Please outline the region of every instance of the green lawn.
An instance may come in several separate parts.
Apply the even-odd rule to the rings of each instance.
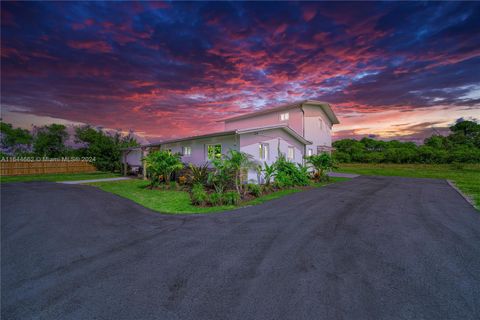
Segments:
[[[144,180],[131,179],[133,180],[128,180],[109,182],[103,182],[93,183],[89,185],[98,187],[103,190],[129,199],[143,206],[155,211],[163,213],[174,214],[208,213],[229,210],[248,205],[255,205],[293,193],[303,190],[299,188],[278,191],[255,199],[248,202],[244,202],[238,206],[231,206],[199,207],[191,204],[188,192],[183,191],[161,190],[151,190],[145,187],[150,183]],[[331,182],[343,181],[349,179],[333,178]],[[318,187],[325,185],[326,183],[314,185]]]
[[[121,176],[119,174],[104,172],[93,172],[94,173],[58,174],[32,175],[20,176],[4,176],[0,177],[0,182],[3,183],[18,182],[41,181],[49,181],[53,182],[58,181],[66,181],[85,180],[106,178],[117,177]]]
[[[341,164],[336,172],[355,173],[369,175],[398,176],[409,177],[448,179],[454,182],[457,187],[473,199],[478,209],[480,209],[480,164],[466,164],[460,167],[453,165],[444,164],[440,165],[426,164]]]

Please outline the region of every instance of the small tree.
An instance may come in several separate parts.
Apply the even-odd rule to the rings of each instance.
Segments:
[[[47,157],[51,157],[53,158],[65,156],[68,149],[65,145],[65,143],[69,136],[65,126],[58,124],[52,124],[50,125],[41,127],[36,130],[36,134],[33,145],[34,151],[37,156]]]
[[[329,179],[328,175],[326,175],[326,172],[334,168],[335,166],[334,161],[332,157],[329,153],[322,153],[320,154],[314,155],[306,157],[307,163],[313,166],[314,170],[314,174],[320,181]]]
[[[27,130],[19,128],[14,128],[11,124],[0,122],[0,135],[1,149],[4,155],[11,155],[9,156],[28,154],[31,150],[31,146],[33,139],[31,133]]]
[[[244,152],[240,152],[235,150],[230,150],[228,154],[225,159],[226,164],[230,171],[233,176],[236,190],[239,195],[245,194],[246,188],[242,185],[241,176],[244,171],[254,167],[255,163],[253,162],[253,158],[251,155]]]
[[[231,169],[228,162],[222,158],[217,159],[212,159],[212,163],[214,170],[208,174],[208,182],[214,186],[216,193],[223,193],[226,189],[230,183],[233,177]]]
[[[138,146],[137,142],[131,134],[127,135],[123,135],[118,132],[110,133],[87,126],[82,126],[75,129],[76,134],[75,137],[77,143],[81,143],[82,147],[77,150],[77,155],[84,157],[91,157],[96,159],[94,163],[98,170],[105,171],[120,171],[121,167],[121,153],[122,148]]]
[[[147,170],[149,174],[149,178],[151,182],[150,187],[152,188],[159,185],[161,177],[162,177],[165,183],[169,183],[172,173],[183,168],[183,164],[180,159],[180,155],[172,153],[168,151],[156,151],[148,154],[145,159]]]
[[[269,166],[267,162],[264,162],[264,166],[263,170],[264,176],[264,182],[266,186],[269,186],[273,177],[276,175],[277,169],[274,163],[270,165]]]

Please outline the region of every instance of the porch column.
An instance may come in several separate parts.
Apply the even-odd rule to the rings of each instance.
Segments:
[[[123,161],[123,175],[126,176],[127,176],[128,163],[127,162],[127,155],[132,151],[130,150],[124,150],[122,151]]]
[[[148,154],[148,151],[146,147],[145,147],[143,148],[142,149],[142,156],[143,172],[143,180],[147,180],[147,171],[145,158]]]
[[[125,151],[122,151],[123,159],[123,176],[126,176],[127,174],[127,160],[126,162],[127,156],[127,151],[123,150]]]

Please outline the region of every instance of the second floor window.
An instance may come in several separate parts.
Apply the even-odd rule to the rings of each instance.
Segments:
[[[216,144],[214,145],[207,145],[207,159],[210,160],[217,159],[221,158],[222,154],[222,148],[221,144]]]
[[[283,121],[289,120],[289,114],[288,112],[286,113],[281,113],[280,116],[280,120]]]
[[[191,156],[191,147],[189,146],[184,146],[182,152],[183,150],[183,155],[186,156]]]
[[[265,161],[269,159],[269,146],[270,145],[261,143],[260,145],[259,143],[259,156],[260,160],[264,160]]]

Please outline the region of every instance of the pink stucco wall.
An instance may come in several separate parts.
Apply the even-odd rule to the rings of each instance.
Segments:
[[[286,110],[277,111],[270,113],[244,119],[225,121],[225,130],[243,129],[282,124],[286,124],[300,135],[303,135],[303,113],[299,107],[296,107]],[[289,112],[289,120],[285,121],[280,121],[280,114]]]

